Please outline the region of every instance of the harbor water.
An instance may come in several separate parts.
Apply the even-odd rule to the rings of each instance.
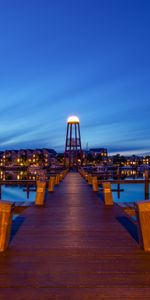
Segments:
[[[118,189],[118,185],[116,184],[112,184],[112,190],[113,198],[114,202],[118,202],[116,203],[123,202],[133,202],[138,201],[147,200],[149,199],[145,199],[145,197],[144,184],[120,184],[119,186],[120,192]],[[150,189],[150,184],[149,186],[149,191]]]
[[[28,193],[26,187],[22,186],[8,186],[2,185],[1,188],[1,200],[6,200],[14,202],[34,202],[35,198],[35,190],[30,189],[30,190]]]

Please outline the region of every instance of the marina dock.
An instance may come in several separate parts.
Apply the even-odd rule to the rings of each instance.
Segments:
[[[144,252],[139,246],[137,227],[127,216],[121,207],[116,204],[112,206],[105,206],[100,193],[94,193],[91,188],[78,173],[70,172],[52,194],[47,192],[44,206],[40,207],[32,206],[27,209],[13,221],[11,239],[8,249],[0,254],[0,300],[8,299],[25,300],[45,300],[49,299],[53,300],[57,299],[62,300],[89,300],[112,299],[150,299],[150,252]]]

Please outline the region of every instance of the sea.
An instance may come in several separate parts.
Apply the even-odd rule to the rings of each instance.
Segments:
[[[134,184],[120,184],[120,191],[116,190],[118,189],[118,185],[116,184],[112,184],[112,189],[113,201],[117,203],[126,202],[135,202],[137,201],[148,200],[146,196],[146,199],[145,199],[145,195],[144,184],[136,184],[132,183]],[[150,184],[149,186],[149,191],[150,189]]]
[[[24,186],[10,186],[2,185],[1,188],[1,200],[5,200],[13,202],[33,202],[35,201],[35,197],[36,193],[34,188],[33,190],[32,187],[28,193],[26,189]]]

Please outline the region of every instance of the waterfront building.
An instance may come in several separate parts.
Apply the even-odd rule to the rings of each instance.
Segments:
[[[37,165],[47,167],[53,163],[54,163],[57,154],[56,151],[53,149],[48,149],[44,148],[42,149],[27,149],[13,150],[9,150],[1,151],[0,154],[0,167],[26,167],[30,165]]]
[[[104,161],[105,159],[106,161],[108,157],[108,153],[106,148],[92,148],[88,150],[90,151],[89,152],[93,157],[95,159],[99,158],[103,160]]]
[[[146,165],[150,165],[150,156],[148,155],[142,158],[142,163]]]

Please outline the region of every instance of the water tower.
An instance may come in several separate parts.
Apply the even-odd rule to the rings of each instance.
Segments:
[[[77,166],[82,164],[82,150],[81,143],[80,126],[80,122],[78,117],[76,116],[72,116],[68,118],[67,123],[66,141],[65,148],[64,159],[64,163],[66,167],[77,167]]]

